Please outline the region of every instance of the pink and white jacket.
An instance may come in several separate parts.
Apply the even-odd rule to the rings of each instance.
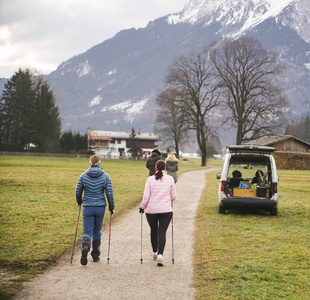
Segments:
[[[146,213],[153,214],[161,213],[172,212],[171,200],[172,201],[176,200],[177,194],[176,189],[173,177],[163,172],[163,177],[157,181],[154,176],[150,176],[147,180],[145,186],[143,198],[140,207],[145,210]]]

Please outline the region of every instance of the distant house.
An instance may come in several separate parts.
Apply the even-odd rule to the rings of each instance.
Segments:
[[[310,143],[304,141],[300,139],[290,135],[285,135],[281,136],[266,136],[244,143],[247,144],[266,146],[275,147],[276,151],[295,152],[302,153],[306,153],[310,152]]]
[[[94,131],[89,131],[88,136],[88,149],[94,151],[96,155],[105,158],[121,158],[119,157],[127,158],[131,157],[129,145],[129,141],[131,136],[131,132],[119,131],[104,131],[96,130]],[[157,146],[155,143],[161,139],[157,133],[144,133],[137,131],[135,137],[139,151],[140,156],[146,156],[150,155],[152,150]]]

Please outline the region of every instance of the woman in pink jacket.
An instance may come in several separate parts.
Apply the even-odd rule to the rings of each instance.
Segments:
[[[172,214],[173,214],[171,202],[175,200],[177,195],[173,177],[165,173],[166,165],[162,159],[156,162],[155,168],[156,172],[153,176],[148,177],[147,181],[146,181],[143,199],[140,206],[139,212],[142,213],[146,212],[146,216],[151,232],[151,243],[153,251],[153,257],[157,262],[157,266],[163,266],[163,254],[166,242],[166,232],[172,218]]]

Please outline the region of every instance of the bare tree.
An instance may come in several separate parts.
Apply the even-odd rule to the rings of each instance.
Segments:
[[[178,93],[174,103],[180,109],[186,117],[186,121],[189,125],[189,128],[195,130],[198,145],[202,156],[201,165],[205,167],[207,156],[207,142],[208,136],[212,133],[211,128],[208,123],[208,119],[210,115],[211,110],[218,105],[218,100],[219,96],[217,91],[216,76],[213,65],[209,62],[207,50],[200,53],[191,53],[188,57],[182,56],[175,60],[168,72],[166,83]]]
[[[176,154],[177,157],[179,157],[179,146],[181,142],[187,135],[189,129],[189,125],[186,121],[186,116],[183,110],[175,103],[178,98],[177,90],[168,88],[160,93],[156,99],[157,104],[159,108],[157,112],[157,116],[156,123],[158,130],[162,137],[163,141],[167,142],[172,140],[173,141]]]
[[[287,105],[286,98],[282,96],[282,91],[277,81],[278,77],[282,74],[283,68],[276,56],[273,52],[267,52],[258,41],[252,38],[242,37],[236,40],[227,39],[222,44],[214,45],[210,53],[210,57],[222,81],[220,86],[224,92],[224,99],[223,103],[225,107],[222,111],[229,111],[227,121],[237,128],[236,140],[236,144],[240,144],[244,138],[251,139],[258,136],[273,134],[285,125],[285,109]]]

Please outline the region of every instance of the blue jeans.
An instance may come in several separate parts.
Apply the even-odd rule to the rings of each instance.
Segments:
[[[91,239],[91,237],[93,237],[93,241],[96,240],[100,240],[101,238],[101,230],[106,206],[102,206],[90,207],[84,206],[83,209],[83,233],[82,240],[83,242],[83,237],[87,237]]]

